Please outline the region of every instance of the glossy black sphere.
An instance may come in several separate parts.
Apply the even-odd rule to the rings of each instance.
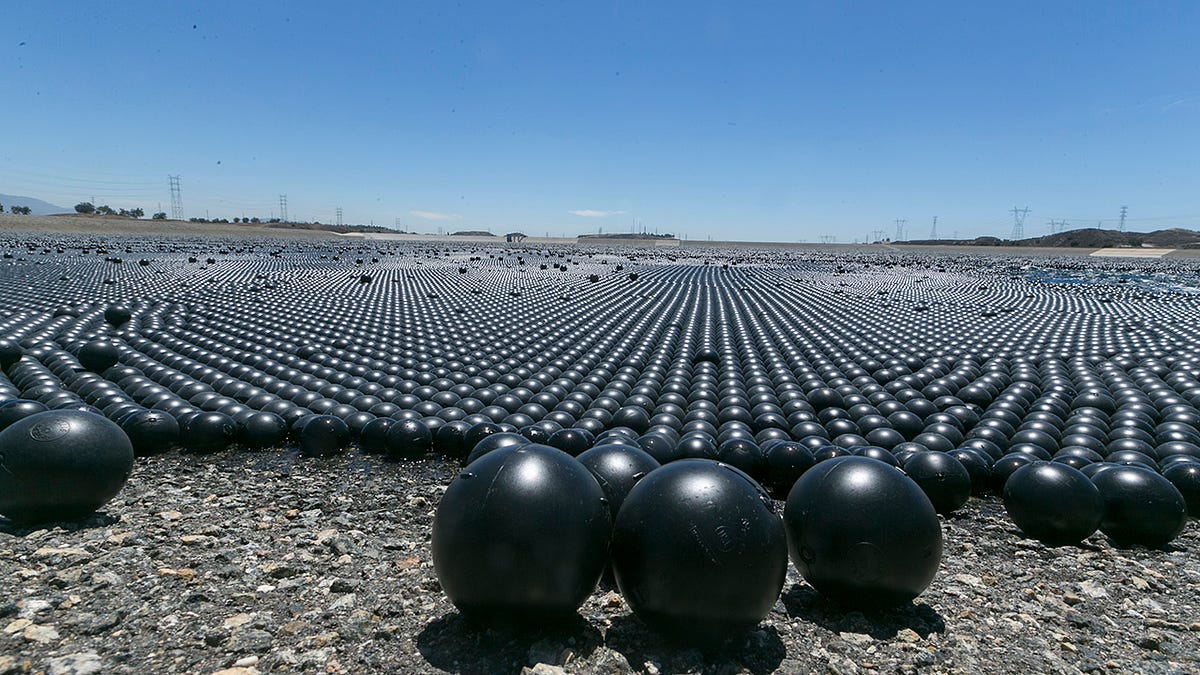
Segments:
[[[305,421],[299,431],[298,437],[301,453],[307,456],[325,456],[339,453],[350,443],[352,435],[350,429],[346,423],[339,418],[329,415],[315,415],[310,417]]]
[[[429,428],[420,420],[409,419],[395,422],[388,430],[386,438],[386,447],[388,456],[397,459],[418,459],[423,457],[431,451],[433,446],[433,435]]]
[[[635,485],[618,513],[613,531],[612,564],[617,584],[636,615],[653,629],[685,642],[718,643],[757,625],[772,609],[783,586],[788,561],[785,531],[771,499],[750,477],[735,468],[709,460],[685,458],[653,471]]]
[[[1028,536],[1052,546],[1077,544],[1093,534],[1100,526],[1104,505],[1100,492],[1088,477],[1080,471],[1062,463],[1041,461],[1027,464],[1014,471],[1005,484],[1003,490],[1003,501],[1010,518]]]
[[[935,575],[942,555],[942,535],[937,515],[930,500],[916,484],[896,468],[865,456],[839,457],[817,464],[800,478],[789,493],[784,515],[791,559],[806,580],[820,593],[851,608],[905,604],[924,591]]]
[[[1149,547],[1163,547],[1181,533],[1187,522],[1187,505],[1181,493],[1169,480],[1149,469],[1128,465],[1115,465],[1110,469],[1094,474],[1092,478],[1104,501],[1104,513],[1099,529],[1117,544],[1123,546],[1137,544]]]
[[[962,507],[968,500],[972,492],[972,484],[971,477],[966,468],[950,454],[933,451],[917,453],[903,463],[904,472],[912,479],[929,498],[938,513],[950,513]]]
[[[144,410],[128,414],[120,418],[119,424],[131,442],[137,456],[143,456],[162,453],[179,443],[181,431],[176,419],[163,411],[155,410]]]
[[[129,477],[134,461],[134,450],[127,436],[116,424],[96,414],[78,411],[56,410],[42,412],[22,419],[0,432],[0,496],[0,513],[18,523],[35,523],[80,519],[100,508],[119,492]]]
[[[201,453],[208,453],[215,452],[225,449],[235,441],[237,436],[237,425],[229,416],[218,412],[202,412],[187,419],[181,426],[181,444],[189,451]]]
[[[641,479],[661,466],[655,458],[640,448],[621,444],[596,445],[575,458],[595,477],[605,494],[611,514],[614,518],[628,494]]]
[[[612,521],[602,488],[583,465],[557,449],[529,443],[493,451],[467,466],[448,487],[436,511],[432,532],[432,553],[436,574],[448,598],[467,618],[481,622],[503,624],[515,621],[554,622],[570,617],[593,591],[606,565]]]

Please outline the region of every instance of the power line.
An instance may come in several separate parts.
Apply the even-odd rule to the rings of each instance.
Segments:
[[[181,175],[168,175],[171,206],[173,220],[183,220],[184,216],[181,192]]]
[[[895,219],[896,231],[896,241],[904,241],[904,228],[907,221],[906,219]]]
[[[343,226],[343,209],[339,205],[336,209],[336,226]]]
[[[281,222],[290,222],[288,218],[287,205],[287,198],[286,194],[280,194],[279,198],[281,217]]]
[[[1124,205],[1120,206],[1119,227],[1119,231],[1124,233],[1128,207]]]
[[[1031,212],[1028,206],[1022,208],[1014,207],[1011,211],[1014,217],[1014,224],[1011,237],[1014,240],[1019,240],[1024,238],[1024,224],[1026,216]]]

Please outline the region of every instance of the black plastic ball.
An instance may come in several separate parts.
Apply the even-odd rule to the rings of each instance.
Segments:
[[[436,574],[448,598],[467,618],[488,624],[518,622],[554,622],[569,618],[594,590],[606,565],[612,522],[603,491],[590,472],[571,457],[552,447],[527,443],[490,452],[466,467],[447,489],[437,509],[432,530],[432,553]]]
[[[390,457],[398,459],[418,459],[423,457],[431,451],[433,446],[433,436],[429,428],[420,420],[409,419],[395,422],[387,432],[386,441],[387,453]]]
[[[1179,461],[1163,467],[1162,475],[1174,485],[1185,499],[1189,515],[1193,517],[1200,517],[1200,462],[1194,461]]]
[[[1182,494],[1169,480],[1149,469],[1132,465],[1115,465],[1110,469],[1094,474],[1092,478],[1104,501],[1104,513],[1099,529],[1119,545],[1124,546],[1137,544],[1153,548],[1166,545],[1181,533],[1187,523],[1187,506]]]
[[[238,442],[249,448],[267,448],[274,447],[282,443],[287,434],[287,424],[281,416],[271,412],[255,411],[245,416],[238,424]]]
[[[678,640],[694,643],[719,643],[757,625],[774,607],[784,582],[787,563],[786,535],[772,500],[750,477],[735,468],[709,460],[689,459],[676,461],[650,473],[635,485],[615,518],[611,559],[617,584],[636,615],[652,628]]]
[[[49,410],[47,406],[41,402],[24,399],[12,399],[0,405],[0,431],[22,419]]]
[[[931,451],[916,454],[903,463],[904,472],[925,492],[938,513],[951,513],[966,504],[972,492],[972,483],[970,475],[966,469],[959,461],[949,454]]]
[[[1088,477],[1080,471],[1062,463],[1039,461],[1024,465],[1012,473],[1003,488],[1003,501],[1010,518],[1028,536],[1052,546],[1077,544],[1093,534],[1100,526],[1104,505],[1100,492]]]
[[[98,339],[87,342],[79,349],[77,357],[81,365],[86,369],[97,373],[101,373],[118,363],[120,353],[117,344],[111,340],[103,339]]]
[[[466,458],[466,463],[469,465],[488,453],[505,448],[531,444],[529,440],[517,433],[509,432],[502,432],[487,436],[473,447]]]
[[[237,436],[237,425],[229,416],[218,412],[202,412],[191,417],[181,425],[181,443],[189,451],[201,453],[208,453],[215,452],[225,449],[235,441]]]
[[[787,494],[798,479],[816,463],[811,450],[801,443],[789,441],[770,442],[764,447],[767,463],[767,473],[765,485],[777,499],[786,499]]]
[[[936,574],[942,554],[942,534],[935,509],[926,494],[897,468],[867,457],[852,456],[830,459],[813,467],[796,482],[788,496],[784,515],[791,559],[806,580],[821,594],[852,608],[905,604],[924,591]]]
[[[0,513],[18,523],[37,523],[80,519],[99,509],[121,490],[133,468],[134,450],[127,436],[116,424],[96,414],[78,411],[57,410],[42,412],[17,421],[0,433],[0,502]]]
[[[330,415],[315,415],[310,417],[305,421],[299,431],[298,437],[301,453],[307,456],[325,456],[339,453],[350,443],[352,435],[350,429],[345,422],[338,418]]]
[[[547,444],[560,450],[572,456],[576,456],[593,446],[594,441],[594,434],[582,428],[568,428],[557,431],[551,435]]]
[[[661,466],[655,458],[640,448],[621,444],[596,445],[575,458],[594,476],[604,492],[608,503],[611,515],[615,517],[626,497],[636,483]]]
[[[131,442],[137,457],[161,453],[168,450],[179,442],[181,433],[179,424],[175,418],[165,412],[157,410],[142,410],[125,415],[120,418],[119,424]]]

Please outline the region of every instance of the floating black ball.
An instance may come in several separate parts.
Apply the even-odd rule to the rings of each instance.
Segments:
[[[86,369],[97,373],[101,373],[118,363],[120,353],[117,344],[111,340],[103,339],[97,339],[88,342],[79,348],[77,357],[81,365]]]
[[[398,459],[418,459],[423,457],[432,450],[433,442],[433,436],[429,428],[421,420],[410,419],[398,421],[390,427],[387,433],[386,440],[387,453],[390,457]]]
[[[661,465],[649,454],[639,448],[621,444],[596,445],[575,458],[594,476],[604,492],[608,503],[611,515],[615,517],[626,497],[636,483],[652,471],[658,469]]]
[[[1077,544],[1093,534],[1100,526],[1104,505],[1100,492],[1088,477],[1078,470],[1062,463],[1039,461],[1024,465],[1012,473],[1003,488],[1003,501],[1010,518],[1026,535],[1052,546]]]
[[[49,410],[47,406],[40,402],[24,399],[12,399],[0,405],[0,430],[4,429],[18,421],[27,417]]]
[[[342,451],[350,442],[352,437],[350,429],[345,422],[338,418],[330,415],[313,415],[306,420],[300,430],[298,438],[301,452],[307,456],[325,456],[335,454]]]
[[[229,416],[218,412],[202,412],[191,417],[181,425],[181,443],[186,449],[194,452],[205,453],[215,452],[225,449],[235,441],[237,436],[237,425]]]
[[[359,434],[358,443],[361,450],[369,454],[384,454],[387,450],[387,436],[392,426],[399,422],[389,417],[378,417],[366,425]]]
[[[177,420],[165,412],[157,410],[142,410],[120,417],[119,425],[128,437],[137,456],[145,456],[164,452],[179,443],[181,431]]]
[[[245,416],[238,424],[238,442],[249,448],[267,448],[274,447],[282,443],[288,432],[287,424],[281,416],[270,412],[256,411]]]
[[[852,607],[886,606],[907,603],[925,590],[935,575],[942,555],[942,534],[934,507],[923,491],[899,470],[869,457],[839,457],[817,464],[800,478],[789,493],[784,514],[791,560],[808,582],[821,594]]]
[[[128,306],[120,304],[113,304],[105,308],[104,315],[105,321],[112,326],[119,327],[128,322],[132,319],[132,311]]]
[[[1164,546],[1181,533],[1187,522],[1187,505],[1181,493],[1169,480],[1149,469],[1133,465],[1115,465],[1110,469],[1093,474],[1092,479],[1104,500],[1104,514],[1100,524],[1100,530],[1121,546],[1137,544],[1153,548]]]
[[[434,451],[440,455],[455,460],[464,460],[470,448],[466,447],[466,433],[471,427],[463,421],[451,421],[434,431]]]
[[[801,443],[790,441],[775,441],[764,446],[767,463],[767,474],[765,483],[772,495],[779,499],[785,499],[792,486],[803,474],[816,463],[811,451]]]
[[[451,602],[468,618],[486,623],[506,624],[516,621],[552,622],[569,618],[593,591],[606,564],[611,531],[611,519],[602,488],[580,463],[555,448],[527,443],[490,452],[468,466],[448,487],[435,515],[432,532],[432,556],[438,579]]]
[[[1200,462],[1194,461],[1179,461],[1163,467],[1162,475],[1176,487],[1184,498],[1189,515],[1193,517],[1200,517]]]
[[[915,454],[902,464],[904,471],[920,488],[928,496],[936,511],[940,513],[951,513],[966,504],[972,492],[972,483],[970,475],[967,470],[959,461],[949,454],[933,451]]]
[[[529,440],[517,433],[507,432],[489,435],[483,439],[472,448],[466,459],[468,465],[485,455],[496,450],[511,447],[516,447],[530,444]]]
[[[618,513],[613,532],[612,562],[617,584],[636,615],[654,629],[685,642],[710,643],[724,641],[758,624],[772,609],[783,586],[787,562],[786,535],[771,499],[751,478],[735,468],[709,460],[685,458],[653,471],[635,485]]]
[[[639,437],[636,442],[640,447],[654,458],[660,465],[674,461],[683,457],[675,440],[662,433],[653,432]]]
[[[5,339],[0,341],[0,369],[7,371],[9,367],[17,363],[21,358],[23,354],[23,350],[17,342]]]
[[[134,459],[134,450],[127,436],[116,424],[96,414],[78,411],[57,410],[42,412],[17,421],[0,433],[0,507],[0,513],[19,523],[34,523],[80,519],[100,508],[120,491],[132,470]]]
[[[718,461],[731,465],[739,469],[757,481],[765,478],[767,471],[767,460],[765,455],[757,444],[750,440],[741,438],[730,438],[719,445],[717,449],[717,457]]]
[[[1020,453],[1006,455],[999,459],[992,465],[991,476],[991,485],[993,492],[1002,493],[1004,486],[1011,474],[1021,467],[1039,460],[1032,455]]]
[[[548,444],[572,456],[576,456],[591,447],[594,442],[594,434],[582,428],[568,428],[557,431],[550,436]]]

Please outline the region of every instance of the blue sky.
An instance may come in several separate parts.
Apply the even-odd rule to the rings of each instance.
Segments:
[[[168,174],[181,174],[186,216],[279,216],[278,195],[286,194],[291,218],[332,222],[340,205],[346,222],[379,224],[426,232],[483,229],[557,235],[642,228],[701,238],[850,242],[880,230],[894,236],[896,219],[906,219],[909,236],[927,237],[935,214],[941,236],[1009,235],[1013,206],[1030,206],[1026,235],[1045,234],[1048,219],[1115,228],[1120,205],[1129,205],[1129,230],[1200,224],[1200,2],[979,3],[510,3],[157,2],[7,2],[0,32],[0,71],[6,97],[0,113],[0,190],[66,205],[91,197],[114,206],[169,210]]]

